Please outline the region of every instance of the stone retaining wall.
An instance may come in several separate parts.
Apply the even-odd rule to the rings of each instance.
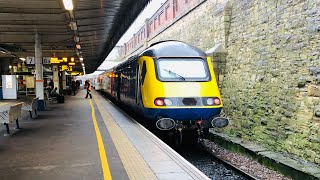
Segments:
[[[219,81],[224,103],[224,115],[232,120],[231,126],[224,131],[228,134],[257,142],[272,150],[288,152],[320,165],[320,36],[320,0],[279,0],[275,1],[261,0],[228,1],[224,0],[207,0],[201,2],[196,8],[186,14],[148,42],[148,44],[162,40],[172,39],[179,40],[192,44],[203,50],[207,50],[220,43],[225,48],[227,55],[224,68],[220,73]],[[216,63],[217,58],[212,59]]]

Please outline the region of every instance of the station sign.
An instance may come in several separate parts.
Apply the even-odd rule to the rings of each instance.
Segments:
[[[43,64],[51,64],[50,59],[50,57],[43,57]]]
[[[61,61],[57,58],[50,58],[50,63],[53,64],[59,64]]]
[[[72,66],[65,65],[61,65],[60,71],[72,71],[73,67],[72,69]]]
[[[80,72],[71,72],[71,76],[79,76],[84,75]]]
[[[35,64],[35,57],[29,57],[31,56],[27,57],[26,58],[26,64]]]

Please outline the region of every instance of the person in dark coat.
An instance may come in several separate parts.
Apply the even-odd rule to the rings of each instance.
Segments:
[[[88,98],[88,95],[90,95],[90,99],[92,99],[91,91],[92,89],[92,84],[90,80],[90,79],[85,82],[89,83],[87,84],[87,88],[85,89],[87,89],[87,93],[85,98]]]
[[[52,79],[51,79],[49,83],[49,88],[48,89],[49,95],[51,92],[54,88],[54,83]]]
[[[73,94],[74,97],[76,93],[76,87],[77,89],[76,84],[76,83],[73,79],[71,83],[71,87]]]
[[[78,90],[80,87],[80,81],[78,80],[76,80],[76,89]]]

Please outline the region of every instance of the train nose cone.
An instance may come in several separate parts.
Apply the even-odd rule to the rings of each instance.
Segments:
[[[211,122],[211,123],[213,127],[222,128],[226,127],[229,123],[229,120],[226,118],[221,117],[218,117],[214,118]]]
[[[161,130],[169,130],[175,127],[176,124],[174,120],[170,118],[162,118],[158,120],[157,119],[156,126],[157,128]]]

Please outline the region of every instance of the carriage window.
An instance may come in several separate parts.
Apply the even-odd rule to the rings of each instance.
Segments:
[[[189,59],[181,58],[162,58],[157,61],[157,71],[158,78],[162,81],[209,81],[210,79],[209,71],[208,67],[207,62],[202,59],[198,58],[187,58]]]

